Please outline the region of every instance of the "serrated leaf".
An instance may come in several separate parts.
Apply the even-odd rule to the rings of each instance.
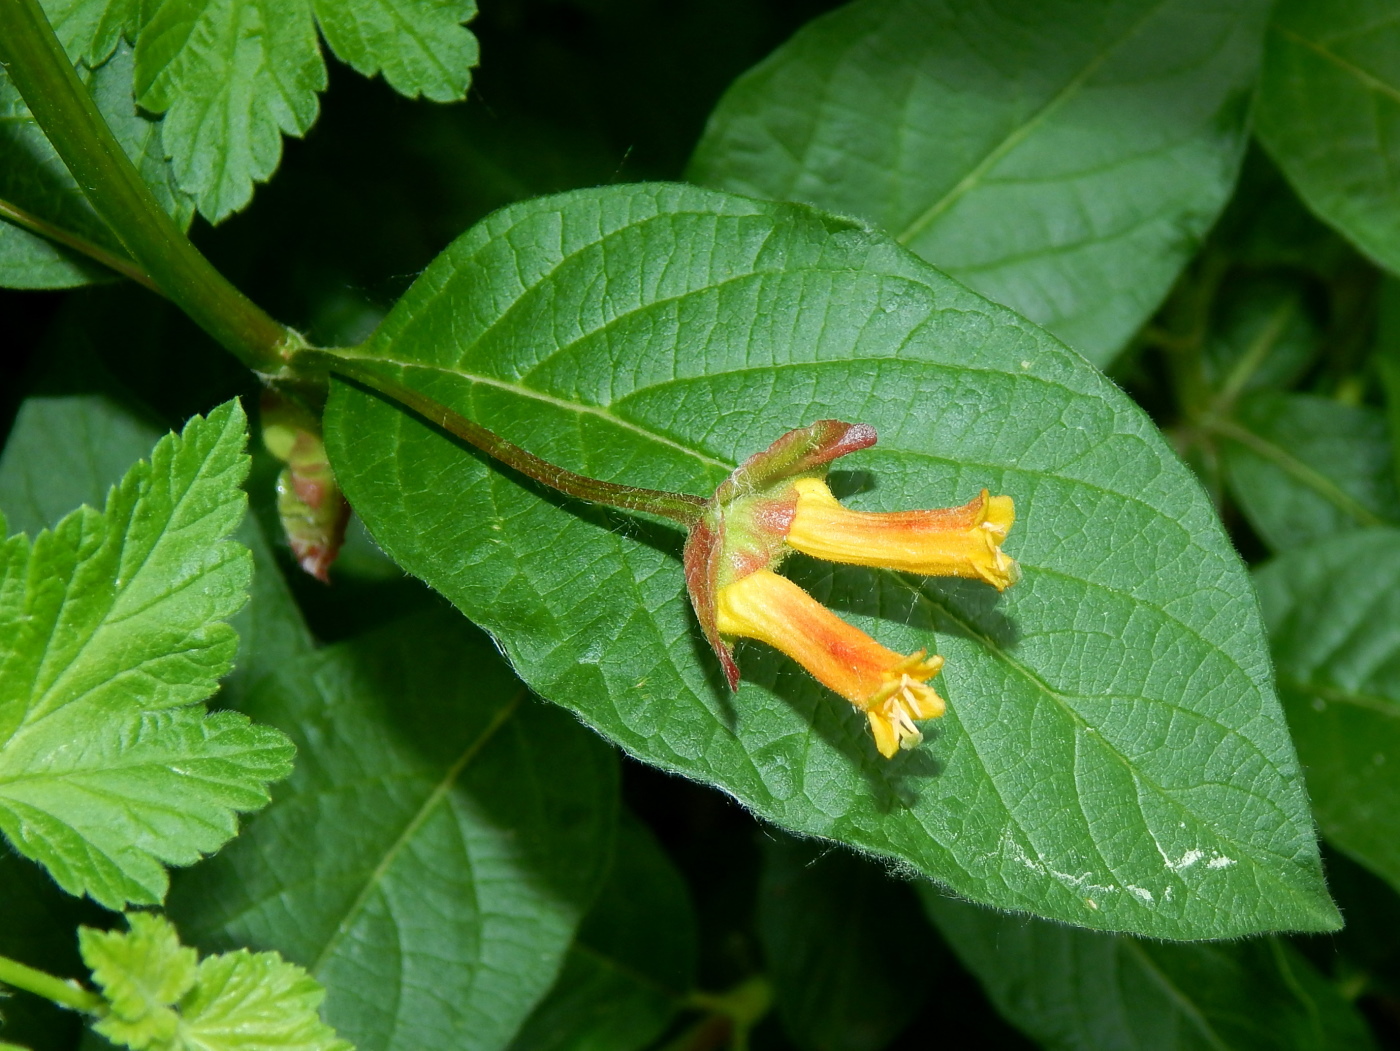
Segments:
[[[1319,825],[1328,840],[1400,888],[1400,530],[1380,529],[1353,532],[1284,554],[1256,572],[1255,577],[1274,649],[1280,690],[1307,775],[1308,786]]]
[[[1279,392],[1260,392],[1242,400],[1228,429],[1221,430],[1223,459],[1230,488],[1253,528],[1277,552],[1358,527],[1400,521],[1400,497],[1392,468],[1390,438],[1383,412],[1368,406],[1352,406],[1314,395]]]
[[[474,18],[478,10],[474,0],[312,0],[318,23],[337,56],[368,77],[382,71],[386,80],[398,93],[410,97],[424,96],[440,103],[464,98],[479,56],[476,38],[462,25]]]
[[[380,545],[494,635],[524,680],[645,761],[717,786],[775,824],[895,858],[977,900],[1075,923],[1183,938],[1220,937],[1275,927],[1328,928],[1338,921],[1322,886],[1300,774],[1270,682],[1267,652],[1248,579],[1198,485],[1137,407],[1079,357],[1027,322],[965,290],[882,236],[799,206],[770,204],[680,186],[650,185],[582,191],[512,206],[468,232],[432,264],[361,351],[364,360],[562,466],[610,481],[708,493],[738,462],[793,427],[830,417],[873,424],[881,444],[842,460],[837,485],[869,511],[955,505],[985,486],[1015,498],[1018,518],[1008,546],[1026,576],[1000,599],[989,588],[792,560],[792,574],[819,598],[900,652],[931,645],[948,660],[938,687],[952,708],[924,747],[888,763],[877,755],[859,714],[769,650],[740,649],[746,684],[731,698],[686,606],[676,531],[540,493],[387,402],[337,382],[327,408],[327,442],[338,479]]]
[[[934,940],[913,889],[850,853],[826,845],[775,836],[764,843],[763,864],[755,920],[784,1029],[796,1047],[813,1051],[876,1051],[889,1045],[914,1020],[935,982],[940,957],[929,945]]]
[[[109,1002],[110,1011],[93,1026],[104,1037],[137,1051],[268,1051],[283,1047],[293,1051],[354,1051],[316,1013],[325,991],[301,968],[285,962],[277,953],[240,950],[198,960],[193,949],[182,947],[174,927],[162,917],[138,913],[128,915],[129,932],[103,932],[87,928],[79,930],[83,955]]]
[[[1256,116],[1260,139],[1307,204],[1369,256],[1392,271],[1400,272],[1400,227],[1395,170],[1400,163],[1400,147],[1390,129],[1400,117],[1400,13],[1389,0],[1281,0],[1269,31]]]
[[[73,232],[119,256],[127,255],[117,239],[98,216],[41,131],[9,79],[0,72],[0,197],[55,225]],[[176,185],[160,145],[158,124],[138,113],[132,97],[133,59],[131,49],[123,45],[92,74],[80,65],[79,70],[110,128],[160,202],[182,226],[187,226],[193,214],[193,203]],[[0,286],[15,288],[64,288],[112,278],[112,272],[72,251],[0,219]]]
[[[198,958],[194,949],[183,947],[172,924],[152,914],[136,913],[128,915],[129,932],[103,931],[85,927],[78,930],[82,956],[108,1003],[109,1013],[96,1024],[98,1031],[111,1040],[139,1049],[173,1043],[181,1022],[174,1006],[195,984]]]
[[[224,538],[243,517],[246,425],[240,406],[232,401],[157,443],[149,463],[137,463],[111,492],[103,513],[84,506],[32,540],[17,534],[0,547],[0,825],[16,849],[44,864],[62,887],[111,907],[160,901],[166,888],[165,864],[189,864],[223,844],[236,830],[235,812],[258,809],[267,799],[266,782],[287,775],[292,750],[282,735],[232,712],[208,716],[195,704],[212,694],[237,649],[237,635],[223,622],[246,601],[250,566],[247,549]]]
[[[735,84],[715,110],[689,174],[703,185],[762,197],[801,201],[874,221],[919,255],[987,297],[1020,311],[1102,366],[1111,360],[1160,302],[1230,196],[1247,137],[1247,102],[1257,69],[1268,4],[1255,1],[1206,7],[1187,0],[1121,0],[1087,5],[1071,0],[1022,0],[993,7],[921,0],[862,0],[816,20]]]
[[[81,60],[90,67],[96,67],[107,60],[123,35],[133,39],[139,22],[139,0],[41,0],[41,5],[56,35],[74,60]]]
[[[648,828],[627,810],[621,812],[613,868],[570,948],[558,980],[510,1045],[510,1051],[636,1051],[654,1044],[680,1009],[695,980],[696,935],[695,920],[685,883]]]
[[[611,752],[567,715],[531,699],[479,633],[446,610],[333,646],[256,683],[243,701],[245,711],[290,733],[304,759],[272,805],[214,860],[184,874],[171,893],[170,909],[188,935],[203,946],[273,948],[306,967],[329,990],[324,1015],[344,1036],[373,1049],[498,1048],[508,1041],[555,978],[573,934],[607,872],[616,803],[616,762]]]
[[[1048,1051],[1090,1051],[1129,1047],[1143,1051],[1352,1051],[1375,1047],[1364,1019],[1303,956],[1281,939],[1271,938],[1244,942],[1180,945],[1074,929],[996,913],[926,891],[923,898],[929,914],[966,967],[976,976],[1001,1014]]]
[[[390,84],[403,93],[445,100],[464,97],[477,52],[475,37],[458,23],[476,12],[473,0],[432,3],[427,0],[359,0],[331,3],[321,0],[162,0],[148,17],[137,40],[137,99],[143,107],[164,115],[160,134],[182,188],[195,197],[201,214],[215,223],[247,205],[255,182],[267,180],[280,162],[282,134],[302,135],[318,115],[318,93],[326,87],[326,71],[316,34],[317,20],[338,55],[364,73],[383,71]]]

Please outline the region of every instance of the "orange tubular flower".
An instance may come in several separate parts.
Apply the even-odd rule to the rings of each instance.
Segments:
[[[889,758],[923,740],[915,721],[942,716],[947,705],[927,682],[941,670],[943,659],[920,650],[906,657],[890,650],[834,614],[774,570],[793,550],[834,562],[879,566],[921,575],[955,576],[984,581],[1002,591],[1020,578],[1017,564],[1000,549],[1016,517],[1010,496],[991,496],[987,490],[961,508],[870,514],[844,509],[823,481],[832,460],[875,444],[875,430],[865,425],[824,420],[788,433],[741,465],[716,491],[688,536],[685,553],[687,584],[700,625],[718,657],[731,688],[738,689],[740,675],[732,650],[735,637],[755,638],[783,652],[867,716],[879,753]]]
[[[815,678],[866,714],[879,752],[887,758],[917,745],[923,738],[913,721],[939,717],[945,712],[945,702],[925,681],[938,673],[944,663],[942,657],[927,658],[924,649],[905,657],[883,646],[821,605],[799,586],[767,569],[759,569],[721,588],[717,596],[717,627],[725,635],[753,638],[774,647],[802,665]]]
[[[794,549],[827,561],[884,567],[926,576],[954,576],[982,580],[1002,591],[1019,579],[1019,567],[1000,547],[1015,519],[1014,507],[1010,496],[991,496],[985,488],[976,499],[958,508],[885,513],[856,512],[841,506],[821,479],[806,476],[792,483],[798,495],[786,543]]]

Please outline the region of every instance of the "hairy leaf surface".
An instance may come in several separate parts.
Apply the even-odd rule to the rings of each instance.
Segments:
[[[1400,888],[1400,530],[1380,529],[1354,532],[1284,554],[1255,573],[1277,664],[1280,690],[1307,775],[1308,787],[1324,837]]]
[[[616,803],[616,759],[610,750],[567,715],[530,697],[481,635],[449,611],[414,619],[305,657],[253,685],[242,704],[247,713],[287,730],[305,758],[270,806],[218,857],[183,876],[172,892],[170,910],[188,936],[202,946],[272,948],[307,968],[328,990],[324,1016],[343,1035],[366,1049],[499,1048],[508,1041],[555,979],[575,930],[607,872]]]
[[[928,891],[923,896],[928,911],[965,966],[975,974],[1000,1013],[1048,1051],[1089,1051],[1129,1047],[1143,1051],[1362,1051],[1375,1047],[1364,1019],[1305,958],[1285,942],[1275,938],[1229,943],[1181,945],[1073,929],[996,913]]]
[[[96,213],[37,125],[11,81],[0,71],[0,198],[124,258],[125,250]],[[133,63],[131,49],[123,45],[94,73],[79,65],[78,69],[107,123],[160,202],[185,227],[193,215],[193,202],[179,189],[161,148],[158,123],[139,114],[132,99]],[[110,269],[0,218],[0,286],[15,288],[64,288],[113,277]]]
[[[1270,28],[1260,88],[1257,121],[1260,138],[1307,205],[1381,265],[1400,274],[1400,176],[1400,143],[1393,132],[1400,115],[1400,10],[1387,0],[1281,0]]]
[[[762,197],[801,201],[873,220],[922,257],[981,293],[1041,324],[1099,365],[1107,363],[1154,310],[1229,197],[1246,139],[1247,98],[1257,71],[1267,2],[1204,5],[1192,0],[1118,0],[1089,4],[1066,0],[1018,0],[993,6],[928,0],[862,0],[817,20],[737,82],[717,108],[692,164],[691,177],[704,185]]]
[[[254,182],[267,180],[280,162],[282,134],[302,135],[318,114],[318,93],[326,87],[326,69],[317,38],[317,22],[338,56],[365,74],[383,71],[387,81],[401,93],[444,100],[464,98],[477,53],[475,37],[459,23],[475,15],[475,0],[349,0],[162,0],[150,13],[138,36],[136,96],[141,106],[164,115],[161,136],[182,187],[196,198],[201,214],[216,222],[249,203]]]
[[[63,888],[110,906],[159,902],[166,888],[165,864],[190,864],[234,835],[237,812],[257,809],[267,801],[266,783],[288,773],[292,748],[282,735],[232,712],[207,715],[197,703],[212,694],[235,654],[238,637],[225,622],[246,601],[250,566],[246,548],[225,539],[243,516],[246,424],[236,401],[158,442],[149,463],[137,463],[112,490],[103,513],[84,506],[33,539],[16,534],[0,550],[0,826],[16,849],[44,864]]]
[[[524,680],[648,762],[718,786],[772,822],[897,859],[977,900],[1077,923],[1171,937],[1219,937],[1278,927],[1331,928],[1338,920],[1322,885],[1300,774],[1270,682],[1268,657],[1248,579],[1198,485],[1139,409],[1078,356],[1026,321],[962,288],[881,235],[797,205],[769,204],[681,186],[643,185],[584,191],[512,206],[467,232],[430,266],[360,353],[384,371],[565,467],[609,480],[706,494],[740,461],[788,429],[830,416],[874,425],[881,444],[840,462],[836,485],[867,510],[957,505],[985,486],[1015,498],[1018,520],[1008,545],[1026,578],[1000,598],[984,586],[792,561],[793,576],[893,649],[934,648],[948,659],[938,686],[952,708],[924,747],[887,762],[879,758],[858,714],[771,650],[740,648],[746,685],[730,697],[686,603],[678,559],[682,536],[671,529],[550,496],[487,463],[417,418],[348,384],[336,384],[327,412],[327,441],[338,478],[380,545],[494,635]]]

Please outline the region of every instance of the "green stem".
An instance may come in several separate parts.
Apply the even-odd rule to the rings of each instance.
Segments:
[[[144,286],[157,294],[162,294],[150,276],[133,263],[68,230],[50,223],[8,201],[0,199],[0,217],[41,236],[75,250],[121,275]]]
[[[693,495],[622,485],[580,475],[557,466],[512,443],[427,396],[379,375],[370,364],[329,351],[307,349],[296,355],[295,366],[308,365],[347,377],[399,403],[507,466],[548,487],[570,496],[625,510],[654,514],[690,527],[697,522],[707,502]]]
[[[221,344],[256,372],[274,373],[282,369],[287,357],[303,342],[296,333],[273,320],[225,279],[187,238],[154,197],[104,121],[61,46],[37,0],[0,0],[0,60],[34,117],[102,219],[108,224],[136,263],[169,298]]]
[[[104,1008],[106,1002],[102,996],[82,988],[74,983],[43,972],[6,957],[0,956],[0,983],[35,994],[62,1006],[89,1013],[100,1013]]]

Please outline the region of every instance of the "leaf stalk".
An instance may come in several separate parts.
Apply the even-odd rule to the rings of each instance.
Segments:
[[[81,81],[37,0],[0,0],[0,60],[33,116],[97,212],[155,286],[244,364],[262,374],[278,373],[303,341],[298,334],[275,321],[232,285],[190,242],[173,219],[165,212],[113,135]]]
[[[40,996],[62,1006],[91,1014],[102,1013],[106,1005],[104,998],[98,994],[82,988],[74,982],[59,978],[6,957],[0,956],[0,983]]]
[[[309,364],[346,377],[406,407],[503,464],[541,484],[566,495],[615,508],[658,515],[689,528],[699,520],[706,504],[702,498],[687,494],[617,484],[574,473],[541,458],[516,445],[426,395],[410,389],[380,374],[367,360],[356,359],[335,351],[308,349],[298,354],[292,363],[294,368]]]

